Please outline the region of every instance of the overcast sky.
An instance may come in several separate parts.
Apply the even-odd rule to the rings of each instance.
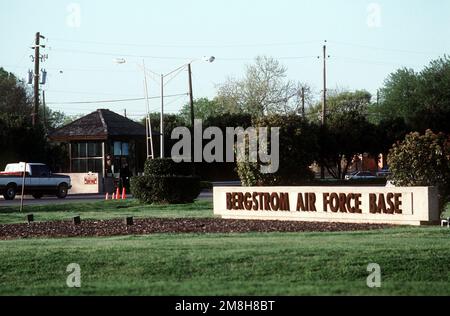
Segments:
[[[30,57],[35,34],[38,30],[45,36],[43,53],[48,54],[48,60],[41,65],[48,70],[48,81],[44,88],[49,107],[69,114],[88,113],[98,108],[107,108],[122,113],[125,108],[132,117],[137,118],[146,111],[143,101],[114,102],[69,105],[61,102],[109,100],[143,97],[143,74],[138,66],[144,58],[147,67],[156,73],[167,73],[193,59],[212,55],[216,57],[215,62],[210,64],[199,60],[192,64],[195,97],[214,97],[217,86],[229,77],[241,78],[248,64],[258,55],[274,56],[287,66],[289,79],[309,83],[319,96],[322,84],[322,61],[316,57],[322,54],[323,40],[328,40],[328,84],[329,88],[365,89],[374,94],[389,73],[404,66],[420,70],[431,60],[450,52],[450,0],[400,0],[378,1],[350,0],[207,0],[112,1],[0,0],[0,66],[22,78],[26,77],[28,69],[33,67]],[[165,95],[184,94],[188,90],[187,72],[183,71],[165,86]],[[167,112],[176,112],[189,99],[184,95],[166,98]],[[159,77],[151,75],[149,79],[150,95],[156,96],[160,94]],[[151,109],[159,112],[159,99],[151,100]],[[126,58],[126,64],[113,63],[115,58]]]

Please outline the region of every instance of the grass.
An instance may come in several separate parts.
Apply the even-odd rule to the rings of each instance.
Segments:
[[[450,295],[450,238],[448,229],[429,228],[399,228],[379,231],[342,233],[260,233],[208,235],[186,234],[166,234],[104,238],[41,239],[0,241],[0,294],[5,295],[220,295],[429,295]],[[66,283],[66,266],[73,262],[81,265],[81,288],[67,288]],[[381,266],[382,280],[381,288],[368,288],[365,282],[369,274],[366,269],[369,263],[377,263]]]
[[[159,234],[144,236],[50,239],[23,239],[0,241],[0,295],[353,295],[450,295],[450,233],[448,229],[437,227],[400,227],[381,231],[337,233],[257,233],[235,234]],[[140,205],[136,200],[122,201],[105,201],[77,204],[34,206],[27,206],[27,213],[33,212],[37,220],[53,220],[66,219],[75,214],[80,214],[85,219],[102,219],[120,217],[131,214],[140,217],[212,217],[212,202],[200,201],[190,205]],[[68,288],[65,281],[69,274],[65,268],[71,263],[81,264],[82,288]],[[369,288],[366,284],[368,263],[376,263],[381,266],[382,280],[381,288]],[[23,222],[24,214],[17,212],[17,208],[2,207],[0,211],[0,223]],[[444,216],[450,216],[450,206]]]
[[[75,215],[81,215],[82,219],[102,220],[123,217],[131,215],[138,217],[149,217],[168,218],[181,217],[198,218],[213,217],[212,206],[212,202],[206,201],[196,201],[195,203],[186,205],[144,205],[135,200],[131,199],[123,201],[121,200],[116,201],[112,200],[82,203],[52,204],[46,205],[32,205],[26,206],[23,213],[19,212],[18,207],[0,207],[0,224],[22,223],[25,222],[25,215],[29,213],[33,213],[36,221],[45,221],[64,220],[69,219]]]

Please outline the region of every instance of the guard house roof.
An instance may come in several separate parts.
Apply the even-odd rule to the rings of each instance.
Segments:
[[[55,141],[86,140],[105,140],[111,137],[145,137],[146,133],[146,129],[145,126],[129,119],[116,113],[106,109],[99,109],[66,125],[53,131],[49,136],[50,140]]]

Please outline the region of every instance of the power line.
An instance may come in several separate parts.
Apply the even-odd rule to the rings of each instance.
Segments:
[[[246,47],[261,47],[284,46],[299,46],[303,45],[314,44],[321,41],[314,40],[312,41],[294,42],[289,42],[267,43],[240,43],[218,44],[202,44],[196,45],[164,44],[159,43],[147,44],[143,44],[116,42],[87,41],[71,40],[64,39],[58,38],[51,38],[50,40],[58,42],[80,43],[85,44],[91,44],[113,46],[148,47],[173,48],[223,48]]]
[[[52,50],[61,52],[70,53],[88,54],[93,55],[113,56],[115,57],[119,56],[126,57],[143,58],[169,60],[186,60],[190,58],[182,57],[161,56],[139,55],[132,54],[112,53],[107,52],[89,51],[80,50],[64,49],[58,49],[52,48]]]
[[[95,51],[74,50],[70,49],[58,49],[52,48],[52,50],[67,53],[74,53],[95,55],[112,56],[118,57],[116,56],[139,58],[144,58],[166,60],[187,60],[192,59],[192,57],[170,56],[163,56],[143,55],[129,54],[115,53]],[[256,57],[243,57],[245,58],[239,57],[218,57],[215,61],[239,61],[254,60]],[[303,59],[314,58],[317,56],[288,56],[274,57],[277,59],[282,60],[299,59]]]
[[[440,53],[435,52],[427,51],[429,52],[423,51],[414,51],[401,49],[393,48],[385,48],[373,46],[366,45],[356,44],[346,42],[332,41],[328,41],[331,43],[348,46],[356,47],[373,50],[380,50],[385,51],[402,53],[413,54],[423,54],[427,55],[434,54],[442,54]]]
[[[337,56],[332,56],[335,57],[338,61],[340,60],[346,62],[356,63],[369,64],[383,66],[392,66],[401,67],[406,65],[404,64],[391,62],[379,61],[374,61],[358,58],[353,57]],[[422,67],[418,65],[410,65],[408,66],[420,67]]]
[[[59,104],[84,104],[105,103],[110,103],[123,102],[138,101],[145,100],[145,98],[131,98],[127,99],[120,99],[108,100],[88,101],[83,101],[63,102],[47,102],[48,105]],[[164,97],[173,97],[189,95],[186,93],[182,94],[165,95]],[[158,99],[161,97],[159,96],[154,96],[152,97],[147,98],[149,99]]]

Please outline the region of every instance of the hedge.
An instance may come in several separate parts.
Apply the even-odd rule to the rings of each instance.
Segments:
[[[200,178],[196,176],[192,176],[192,165],[185,163],[179,164],[170,159],[154,159],[146,161],[144,169],[145,176],[132,177],[130,182],[132,195],[143,203],[163,203],[176,204],[191,203],[197,198],[200,193]]]
[[[175,204],[192,203],[197,198],[200,193],[200,178],[193,176],[147,176],[133,177],[131,180],[131,191],[134,197],[138,199],[140,202],[149,204],[156,203],[164,203]]]

